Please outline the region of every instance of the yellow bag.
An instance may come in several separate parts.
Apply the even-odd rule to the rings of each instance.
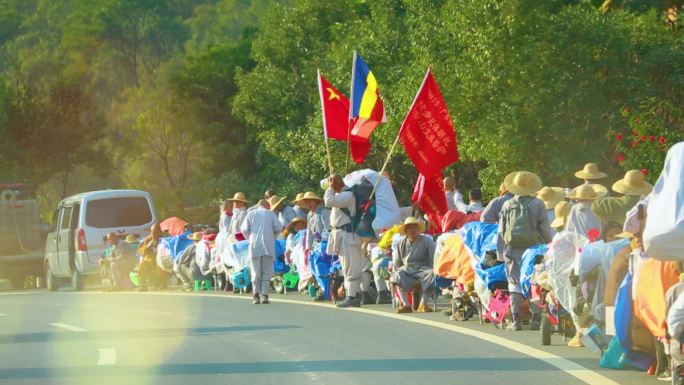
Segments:
[[[392,242],[392,238],[393,238],[395,234],[399,233],[401,229],[401,225],[395,225],[385,232],[378,243],[378,247],[382,248],[383,249],[388,250],[391,248]]]

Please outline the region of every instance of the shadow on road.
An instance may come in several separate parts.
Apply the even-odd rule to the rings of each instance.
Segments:
[[[200,335],[213,335],[234,333],[255,331],[278,330],[301,328],[299,326],[285,325],[246,325],[244,326],[214,327],[182,328],[152,329],[120,330],[103,330],[79,332],[52,332],[30,333],[8,334],[0,334],[0,344],[53,342],[64,341],[101,340],[110,340],[133,339],[156,337],[170,337]]]
[[[524,371],[553,371],[558,369],[535,359],[529,358],[508,358],[504,360],[497,358],[429,358],[425,359],[385,359],[351,360],[297,361],[215,363],[179,364],[165,364],[153,367],[133,366],[115,366],[56,368],[30,368],[0,369],[0,378],[9,379],[84,377],[121,377],[175,375],[197,375],[283,373],[324,372],[377,372],[460,371],[482,371],[487,370],[519,372]]]

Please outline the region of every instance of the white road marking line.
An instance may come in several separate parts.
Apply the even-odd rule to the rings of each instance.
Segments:
[[[116,364],[117,356],[116,350],[112,348],[99,348],[99,358],[97,364],[99,366],[108,365],[112,365]]]
[[[65,329],[76,332],[84,332],[88,330],[76,326],[60,323],[50,323],[50,325],[56,327]]]
[[[8,314],[0,313],[0,317],[4,317],[8,316]]]
[[[306,302],[284,299],[273,299],[273,302],[310,306],[315,306],[338,311],[352,311],[424,325],[462,334],[501,346],[547,363],[587,384],[620,385],[620,384],[575,362],[552,353],[535,348],[492,334],[459,326],[398,314],[385,312],[363,308],[336,309],[329,304],[313,302]],[[178,296],[188,296],[197,297],[197,295],[186,293],[125,293],[135,295],[155,295]],[[253,300],[247,297],[221,296],[208,296],[212,298]]]

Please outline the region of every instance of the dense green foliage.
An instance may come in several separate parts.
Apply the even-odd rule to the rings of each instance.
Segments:
[[[384,98],[389,122],[377,129],[366,167],[380,168],[430,63],[454,119],[462,160],[448,171],[459,176],[463,188],[481,185],[492,194],[505,174],[518,168],[538,172],[548,184],[570,186],[576,183],[571,172],[592,160],[616,177],[629,168],[647,169],[654,180],[668,146],[684,138],[684,52],[680,1],[636,0],[611,1],[585,0],[462,0],[286,1],[250,0],[0,0],[0,180],[25,180],[38,187],[42,202],[49,205],[61,196],[89,188],[133,187],[152,191],[163,215],[191,206],[203,206],[241,189],[255,199],[268,187],[293,197],[296,192],[314,188],[327,172],[316,77],[317,68],[344,93],[348,92],[352,51],[357,50],[374,71]],[[402,202],[406,205],[416,174],[400,147],[389,164]],[[336,171],[350,171],[345,144],[332,142],[331,147]]]

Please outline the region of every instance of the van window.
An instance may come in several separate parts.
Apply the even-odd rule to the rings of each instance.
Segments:
[[[149,224],[152,220],[152,215],[148,201],[145,197],[122,197],[118,198],[111,198],[88,201],[86,208],[86,225],[97,228],[117,228],[139,226]]]
[[[69,225],[71,217],[72,209],[72,207],[66,207],[63,209],[61,223],[60,229],[65,230],[69,229]]]
[[[70,227],[72,230],[76,229],[79,223],[80,207],[78,204],[73,207],[73,209],[71,217]]]
[[[53,214],[52,217],[52,219],[50,225],[50,232],[53,232],[57,230],[57,228],[59,221],[59,209],[56,209]]]

